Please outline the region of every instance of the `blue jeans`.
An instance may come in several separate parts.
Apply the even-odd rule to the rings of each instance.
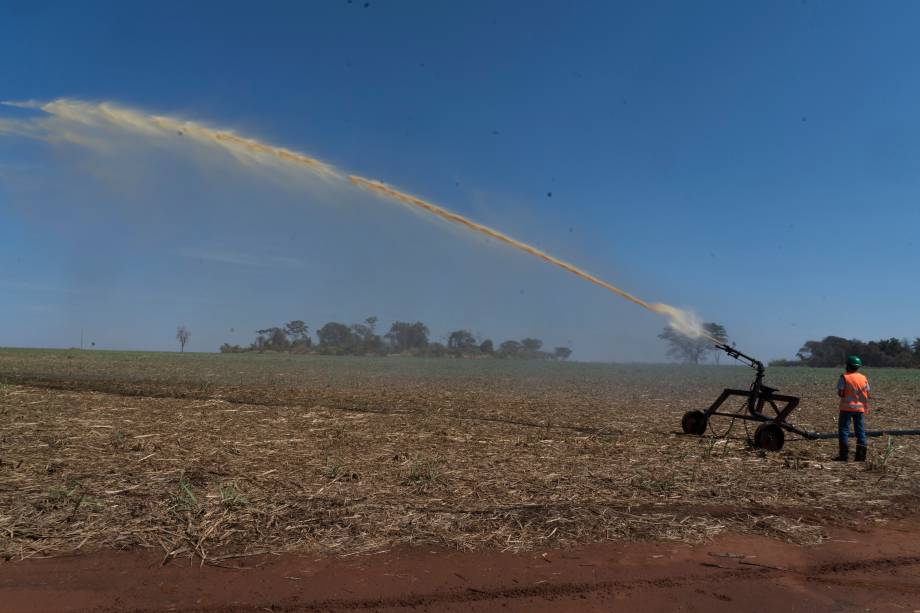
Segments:
[[[855,412],[839,411],[838,432],[839,441],[845,445],[848,443],[849,433],[849,424],[851,417],[852,419],[858,445],[866,446],[868,441],[865,429],[864,417],[864,413]]]

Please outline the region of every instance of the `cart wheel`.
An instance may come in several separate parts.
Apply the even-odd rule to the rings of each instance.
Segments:
[[[783,448],[785,438],[784,433],[781,427],[774,423],[761,424],[755,431],[754,436],[754,442],[756,446],[762,449],[770,451],[778,451]]]
[[[682,419],[682,430],[687,434],[701,435],[705,433],[707,426],[708,419],[702,411],[694,410],[686,413]]]

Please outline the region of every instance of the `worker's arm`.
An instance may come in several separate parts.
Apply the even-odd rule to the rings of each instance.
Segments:
[[[839,397],[843,398],[845,395],[845,390],[846,386],[844,376],[843,378],[842,374],[838,380],[837,389],[837,393]]]

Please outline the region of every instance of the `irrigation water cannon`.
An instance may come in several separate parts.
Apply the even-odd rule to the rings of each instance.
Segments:
[[[726,388],[709,408],[705,411],[696,410],[687,412],[682,418],[682,428],[685,433],[699,435],[704,434],[712,417],[721,416],[749,421],[760,422],[752,438],[755,446],[774,451],[781,449],[785,441],[784,430],[807,436],[807,432],[787,422],[787,418],[798,405],[800,400],[798,397],[778,394],[778,390],[764,384],[765,368],[762,362],[724,343],[714,345],[718,349],[723,351],[731,357],[753,368],[756,372],[755,379],[749,390],[732,389]],[[723,404],[732,396],[745,398],[744,406],[741,411],[732,413],[719,410]],[[765,409],[768,405],[772,410],[772,415],[765,414]]]
[[[785,440],[785,432],[791,432],[809,440],[837,438],[837,433],[821,433],[807,431],[789,422],[788,418],[798,405],[800,399],[794,396],[779,394],[778,390],[764,384],[765,368],[762,362],[726,344],[716,344],[715,348],[724,352],[734,359],[747,365],[756,371],[755,379],[748,390],[726,388],[706,411],[695,410],[687,412],[682,418],[682,428],[685,434],[701,435],[705,433],[712,417],[717,416],[759,423],[751,439],[755,446],[765,450],[778,451],[783,447]],[[920,436],[920,429],[915,430],[890,430],[868,431],[867,435],[872,437],[883,436]],[[743,406],[735,412],[727,412],[719,409],[732,396],[745,398]]]

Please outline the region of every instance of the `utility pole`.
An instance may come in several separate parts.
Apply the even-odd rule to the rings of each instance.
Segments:
[[[80,349],[83,350],[84,348],[84,330],[85,329],[81,328],[81,332]]]

